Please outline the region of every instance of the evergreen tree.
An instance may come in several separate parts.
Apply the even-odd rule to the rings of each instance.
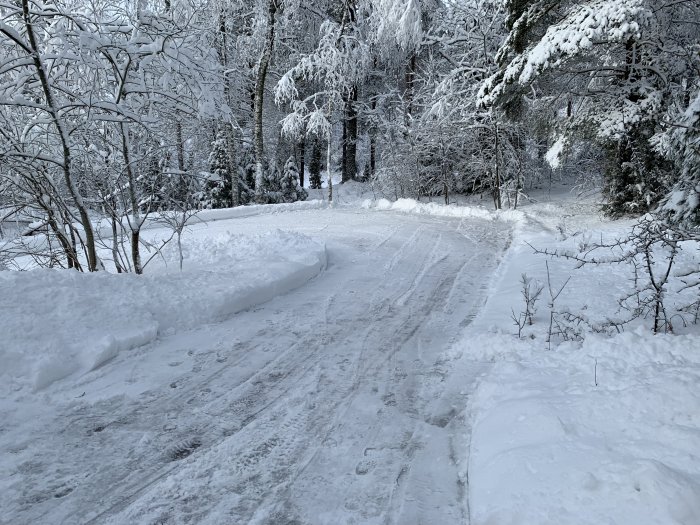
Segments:
[[[245,183],[245,187],[250,191],[252,191],[254,197],[255,183],[255,160],[253,150],[251,146],[247,145],[244,148],[240,157],[240,163],[238,167],[239,171],[239,179]]]
[[[608,154],[609,160],[605,175],[604,194],[607,200],[602,210],[612,217],[617,217],[627,214],[639,214],[651,211],[667,191],[672,165],[660,158],[658,153],[648,146],[653,133],[653,129],[649,124],[645,126],[633,126],[611,146]]]
[[[661,212],[674,222],[678,222],[687,226],[695,226],[700,225],[700,93],[697,93],[681,117],[680,123],[672,127],[670,131],[657,137],[657,149],[673,160],[679,171],[678,179],[667,196],[663,200],[661,206]]]
[[[256,188],[255,198],[258,203],[274,204],[284,202],[283,199],[281,189],[281,181],[282,175],[278,166],[265,161],[263,163],[263,170],[262,189],[259,193]]]
[[[141,213],[148,213],[148,211],[161,210],[167,208],[167,183],[166,178],[163,174],[163,164],[156,155],[151,155],[144,161],[144,165],[141,173],[137,180],[138,185],[139,205]]]
[[[699,32],[696,25],[679,24],[674,21],[696,19],[699,13],[696,2],[673,2],[661,5],[650,0],[508,0],[508,37],[497,54],[498,70],[482,84],[480,98],[482,103],[502,108],[512,117],[519,118],[526,103],[525,95],[535,93],[540,100],[552,102],[559,117],[554,129],[555,135],[595,142],[608,154],[605,185],[608,214],[640,213],[651,209],[667,192],[676,172],[650,147],[650,139],[664,126],[675,98],[688,92],[688,88],[697,82],[698,56],[683,51],[700,43]]]
[[[280,190],[283,202],[293,202],[306,199],[308,195],[307,191],[301,187],[300,182],[298,169],[294,157],[290,156],[285,164],[280,183]]]
[[[232,206],[232,186],[230,173],[228,162],[227,143],[225,133],[220,130],[212,144],[212,149],[209,158],[209,175],[206,181],[203,196],[203,207],[215,209],[220,208],[224,208]]]

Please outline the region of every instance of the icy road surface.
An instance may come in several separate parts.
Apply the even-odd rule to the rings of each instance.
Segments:
[[[441,357],[483,304],[491,277],[510,238],[510,226],[504,222],[337,209],[263,215],[217,222],[195,227],[249,234],[279,228],[302,232],[327,243],[329,265],[326,271],[303,287],[224,322],[162,338],[153,344],[124,353],[90,374],[53,385],[33,403],[28,403],[11,434],[24,436],[22,442],[8,443],[2,433],[2,468],[14,488],[21,486],[20,498],[1,497],[0,522],[10,524],[155,523],[230,524],[453,524],[468,523],[466,464],[470,434],[465,406],[474,382],[488,365],[451,361]],[[20,451],[32,459],[12,467],[12,457]]]

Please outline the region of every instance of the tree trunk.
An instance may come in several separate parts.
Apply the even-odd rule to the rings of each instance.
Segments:
[[[258,74],[255,91],[254,112],[254,140],[256,179],[255,197],[258,203],[263,202],[263,182],[264,178],[263,167],[264,146],[263,129],[263,106],[265,82],[274,44],[275,32],[275,21],[276,5],[275,0],[269,0],[268,7],[267,33],[265,43],[258,67]]]
[[[228,63],[227,42],[227,32],[225,12],[222,8],[219,15],[219,33],[220,39],[218,52],[221,65],[224,70],[224,97],[231,111],[232,108],[231,98],[232,88],[233,76]],[[233,122],[229,122],[226,128],[226,135],[229,172],[231,180],[232,194],[232,206],[236,207],[240,205],[240,199],[241,195],[240,190],[239,175],[235,160],[235,131]]]
[[[59,226],[53,213],[49,210],[45,208],[48,218],[48,225],[54,233],[62,247],[66,256],[67,262],[67,267],[70,269],[75,269],[79,271],[82,271],[77,255],[70,242],[66,237],[64,231]]]
[[[370,151],[369,170],[370,170],[369,177],[371,181],[373,179],[376,171],[376,130],[371,130],[369,135],[370,143]],[[373,96],[371,104],[371,109],[373,116],[375,112],[377,107],[377,98]]]
[[[184,258],[181,239],[182,235],[182,229],[178,229],[176,233],[177,235],[177,243],[179,259],[179,268],[182,273],[183,268]]]
[[[115,268],[119,274],[124,272],[124,271],[120,263],[119,244],[117,223],[117,219],[113,213],[111,219],[112,241],[112,255],[114,260]]]
[[[189,190],[187,180],[185,161],[184,143],[182,129],[182,122],[178,117],[175,122],[176,145],[177,163],[179,173],[177,175],[176,183],[174,186],[174,195],[169,196],[170,201],[174,200],[179,201],[178,205],[186,208],[189,197]]]
[[[300,184],[303,189],[305,180],[305,165],[306,145],[306,141],[303,135],[299,144],[299,170]]]
[[[497,121],[494,124],[494,178],[493,197],[496,211],[501,209],[501,184],[499,167],[499,134]]]
[[[140,229],[133,229],[131,232],[131,250],[132,260],[134,267],[134,272],[139,275],[143,273],[143,269],[141,263],[139,241],[140,243]]]
[[[136,186],[136,179],[131,162],[129,146],[129,131],[127,125],[122,123],[120,127],[122,138],[122,154],[126,170],[128,185],[128,194],[132,217],[128,219],[129,225],[131,232],[131,248],[132,262],[135,274],[142,274],[143,270],[141,264],[139,240],[140,236],[140,229],[142,225]]]
[[[346,100],[344,130],[344,153],[343,182],[356,179],[357,173],[356,161],[357,153],[357,146],[358,124],[356,104],[358,95],[357,87],[353,87],[351,92]]]
[[[329,133],[327,146],[326,165],[327,176],[328,180],[329,196],[329,201],[332,202],[333,200],[333,187],[331,171],[331,133]]]
[[[239,175],[235,158],[235,131],[232,123],[226,127],[227,137],[227,147],[229,171],[231,179],[232,189],[232,206],[235,207],[240,205],[241,195],[241,190],[239,180]]]
[[[415,93],[414,92],[415,81],[417,62],[417,56],[415,52],[413,52],[408,61],[405,77],[406,87],[405,101],[406,103],[406,124],[408,127],[413,111],[413,105]]]
[[[182,132],[182,123],[178,118],[175,123],[175,127],[177,146],[177,158],[178,170],[181,172],[180,177],[185,172],[184,149],[183,137]]]
[[[348,169],[348,163],[347,159],[348,151],[347,142],[348,132],[348,128],[347,117],[342,120],[343,131],[342,138],[342,147],[341,170],[341,183],[345,183],[349,178],[347,171]]]

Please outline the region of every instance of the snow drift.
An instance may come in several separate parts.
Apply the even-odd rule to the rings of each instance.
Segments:
[[[396,211],[406,213],[444,217],[463,218],[474,218],[490,220],[497,218],[514,222],[518,222],[524,219],[523,213],[517,210],[506,210],[492,211],[482,207],[458,205],[445,205],[433,202],[424,203],[408,198],[401,198],[393,202],[387,199],[382,198],[377,200],[366,199],[361,203],[361,207],[365,209],[371,209],[387,211]]]
[[[36,391],[71,374],[88,372],[102,365],[118,353],[153,341],[157,336],[221,320],[237,312],[268,300],[299,286],[319,273],[326,264],[325,247],[301,234],[277,231],[255,236],[220,234],[213,237],[199,236],[184,241],[185,271],[177,271],[177,254],[173,245],[164,253],[164,261],[143,276],[104,273],[86,274],[73,271],[40,269],[27,272],[0,272],[0,324],[4,331],[0,349],[0,377],[5,388],[11,390],[30,388]]]

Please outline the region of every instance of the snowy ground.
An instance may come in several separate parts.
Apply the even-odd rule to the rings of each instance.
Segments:
[[[673,319],[677,335],[651,334],[651,319],[640,319],[625,327],[625,332],[611,337],[588,333],[584,341],[547,341],[550,302],[545,257],[533,253],[532,247],[576,251],[591,242],[625,237],[633,221],[610,222],[599,218],[592,203],[578,204],[561,195],[553,201],[525,207],[526,219],[518,225],[512,245],[495,278],[487,304],[446,357],[494,363],[471,397],[469,411],[473,424],[468,471],[472,525],[558,525],[562,524],[669,525],[693,525],[700,524],[700,338],[696,324],[685,326],[678,315]],[[570,278],[554,307],[582,313],[595,323],[622,316],[616,301],[631,289],[631,269],[624,265],[587,266],[577,270],[568,260],[548,259],[554,293]],[[519,330],[509,316],[524,310],[519,281],[523,273],[545,285],[532,326],[524,327],[522,340],[515,336]],[[672,308],[689,298],[671,288],[666,305]],[[696,249],[686,256],[698,260]]]
[[[3,450],[0,501],[6,523],[459,523],[467,520],[465,484],[459,473],[469,424],[465,416],[466,400],[482,367],[444,362],[439,358],[485,301],[488,281],[509,241],[512,224],[504,220],[445,218],[343,208],[260,215],[194,226],[192,236],[255,235],[282,227],[326,245],[328,269],[305,286],[222,322],[161,335],[147,345],[119,352],[95,369],[94,363],[34,393],[20,380],[2,405],[0,443]],[[250,269],[238,276],[231,270],[225,278],[235,282],[257,272]],[[93,295],[80,298],[99,308]],[[172,274],[155,275],[165,283]],[[107,286],[98,276],[94,287]],[[204,306],[196,301],[193,316]],[[158,300],[156,310],[169,309]]]
[[[0,322],[7,333],[0,351],[3,369],[0,417],[0,523],[101,523],[420,524],[539,525],[543,524],[696,525],[700,522],[700,340],[691,325],[681,336],[650,336],[642,321],[618,337],[589,336],[584,342],[545,343],[547,311],[543,298],[533,325],[518,339],[509,314],[520,309],[519,274],[546,281],[544,262],[524,241],[543,247],[570,247],[600,236],[619,236],[631,224],[602,222],[590,205],[577,205],[567,196],[496,215],[483,209],[368,200],[374,196],[361,185],[342,185],[335,190],[340,205],[329,209],[323,200],[283,207],[257,207],[209,212],[187,232],[185,272],[179,274],[172,251],[145,276],[78,276],[64,272],[0,273]],[[560,261],[549,261],[555,284],[572,277],[559,302],[595,317],[611,312],[628,279],[623,269],[597,268],[575,270]]]

